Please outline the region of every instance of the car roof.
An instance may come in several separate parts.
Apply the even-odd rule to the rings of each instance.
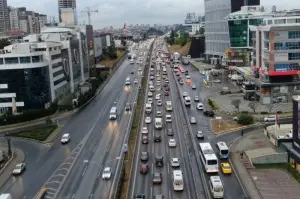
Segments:
[[[18,166],[22,166],[24,164],[22,163],[18,163],[20,164],[16,164],[16,168]]]
[[[63,137],[71,135],[69,133],[65,133],[64,135],[63,133]]]
[[[105,171],[111,170],[111,168],[109,167],[105,167],[104,170]]]
[[[225,166],[230,166],[230,164],[226,162],[222,162],[224,163],[220,163]]]
[[[173,161],[178,161],[180,159],[176,158],[172,158]]]

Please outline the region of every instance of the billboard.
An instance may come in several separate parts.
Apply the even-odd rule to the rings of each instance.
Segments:
[[[95,57],[100,57],[98,56],[102,55],[102,44],[101,37],[94,37],[94,53]]]

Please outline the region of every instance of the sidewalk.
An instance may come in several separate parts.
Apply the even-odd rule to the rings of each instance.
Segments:
[[[25,161],[25,155],[23,151],[19,149],[15,148],[12,149],[13,155],[13,156],[0,171],[0,187],[2,187],[11,176],[12,174],[13,169],[15,168],[16,164],[21,163]],[[3,152],[7,153],[7,148],[4,146],[0,146],[0,151],[5,151]]]

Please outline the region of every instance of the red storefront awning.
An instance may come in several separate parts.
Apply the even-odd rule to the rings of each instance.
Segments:
[[[269,76],[287,76],[298,75],[298,72],[300,72],[300,71],[270,71],[268,73]]]

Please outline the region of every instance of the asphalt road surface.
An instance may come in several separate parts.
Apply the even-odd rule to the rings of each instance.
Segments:
[[[142,144],[142,136],[140,132],[139,137],[134,164],[129,197],[127,198],[132,198],[138,194],[145,194],[147,198],[151,198],[156,195],[163,195],[169,199],[173,198],[190,199],[196,198],[196,188],[194,185],[193,178],[198,176],[193,176],[193,175],[189,158],[190,154],[185,137],[187,136],[186,127],[183,123],[182,118],[183,113],[179,106],[179,103],[177,90],[172,80],[171,70],[167,68],[171,91],[169,96],[164,95],[165,88],[164,87],[165,81],[163,80],[162,67],[158,77],[157,75],[156,77],[157,71],[156,65],[154,65],[154,71],[153,71],[155,78],[153,81],[155,86],[157,78],[161,78],[160,83],[162,87],[162,90],[155,90],[153,96],[152,113],[150,114],[143,113],[141,128],[146,127],[148,128],[149,136],[149,144]],[[172,178],[174,167],[172,169],[170,159],[172,158],[179,158],[180,164],[180,170],[183,172],[184,188],[183,192],[174,192]],[[141,174],[139,170],[141,165],[140,154],[143,152],[149,152],[149,159],[147,163],[149,166],[149,170],[147,174]],[[156,114],[157,110],[162,111],[163,128],[160,130],[155,129],[155,122]],[[158,172],[162,173],[162,178],[163,180],[161,185],[156,185],[152,183],[152,176],[154,172]],[[155,156],[164,156],[164,167],[155,167]],[[168,142],[169,138],[174,138],[176,141],[176,147],[172,148],[169,147]],[[173,111],[166,111],[166,101],[171,101],[173,105]],[[162,106],[158,106],[155,98],[156,94],[161,94]],[[172,122],[168,123],[165,122],[165,115],[170,114],[172,118]],[[168,136],[166,132],[168,128],[172,128],[174,132],[174,136]],[[154,135],[160,135],[162,139],[161,142],[154,142]],[[145,117],[151,117],[152,122],[149,124],[145,124]],[[147,86],[147,94],[149,90]],[[144,99],[147,100],[148,96]]]
[[[191,66],[183,66],[185,70],[188,70],[191,78],[191,82],[190,86],[185,83],[180,86],[181,97],[183,92],[187,92],[190,97],[192,102],[190,107],[186,107],[189,117],[195,117],[197,121],[197,124],[192,124],[192,130],[195,135],[197,131],[201,130],[204,134],[205,138],[203,142],[209,141],[215,137],[211,130],[209,118],[203,115],[202,111],[197,110],[196,106],[198,102],[194,101],[195,96],[199,96],[200,100],[204,105],[204,107],[209,106],[203,101],[204,97],[207,93],[207,88],[204,87],[202,82],[204,77],[195,69]],[[244,198],[245,194],[243,190],[235,173],[229,176],[222,173],[220,169],[218,174],[221,178],[223,182],[225,198],[229,199],[234,198]],[[198,87],[194,90],[190,87],[194,84]],[[216,152],[215,143],[212,143],[212,146]],[[181,78],[182,76],[185,82],[185,75],[181,73]],[[207,182],[210,176],[206,175]]]
[[[132,70],[133,66],[129,64],[129,60],[126,59],[122,64],[97,97],[84,109],[77,112],[67,121],[60,134],[67,133],[71,133],[71,141],[65,145],[61,145],[59,136],[53,145],[31,146],[14,138],[12,140],[12,144],[17,146],[24,150],[26,157],[27,169],[20,177],[11,177],[1,189],[1,193],[11,193],[14,199],[21,199],[25,196],[32,199],[44,184],[49,187],[48,198],[55,195],[61,185],[61,191],[58,196],[63,199],[70,195],[76,194],[77,190],[83,190],[82,186],[86,187],[85,192],[88,198],[92,192],[98,193],[109,186],[109,182],[104,185],[99,186],[93,185],[98,183],[97,176],[103,166],[108,164],[110,167],[114,167],[117,162],[121,146],[119,145],[124,137],[125,129],[127,125],[126,120],[130,118],[130,113],[124,114],[124,107],[127,102],[134,103],[132,96],[136,95],[137,85],[133,85],[133,79],[139,77],[140,72],[137,72],[138,65],[134,64],[135,74],[130,74]],[[117,122],[109,122],[109,113],[112,106],[117,106],[119,114]],[[88,177],[92,177],[87,184],[78,185],[78,176],[82,175],[84,168],[86,168],[85,174],[80,181],[86,183]],[[124,88],[126,76],[131,76],[132,83],[130,87]],[[64,187],[62,185],[62,180],[67,173],[72,177],[67,179]],[[70,170],[73,164],[74,169]]]

